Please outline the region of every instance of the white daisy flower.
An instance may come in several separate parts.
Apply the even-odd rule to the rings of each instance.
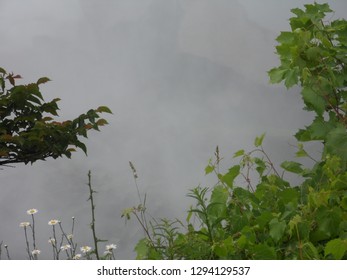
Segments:
[[[106,245],[106,250],[110,251],[117,248],[117,245],[115,244],[108,244],[110,245]]]
[[[26,227],[30,226],[30,223],[28,222],[21,222],[19,226],[22,227]]]
[[[67,234],[67,239],[70,240],[74,239],[73,238],[73,234],[69,234],[68,236]]]
[[[84,253],[89,253],[87,252],[91,251],[92,248],[88,246],[83,246],[79,249]]]
[[[49,238],[48,242],[53,245],[55,245],[56,241],[54,238]]]
[[[71,248],[72,247],[68,244],[61,246],[61,250],[67,250]]]
[[[73,258],[73,260],[78,260],[82,257],[81,254],[76,254]]]
[[[28,210],[27,211],[28,216],[29,215],[33,215],[37,213],[38,211],[39,210],[33,208]]]
[[[32,251],[32,255],[38,255],[42,252],[40,250],[36,249]]]
[[[52,225],[52,226],[57,224],[61,221],[54,219],[50,220],[48,223],[48,225]]]

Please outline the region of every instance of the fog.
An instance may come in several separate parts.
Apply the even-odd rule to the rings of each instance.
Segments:
[[[103,116],[110,122],[98,132],[91,132],[85,142],[88,148],[88,157],[81,151],[74,153],[71,160],[64,158],[37,162],[32,165],[18,165],[0,170],[1,185],[0,206],[0,240],[7,244],[12,259],[26,259],[24,232],[19,226],[20,222],[31,221],[25,210],[32,208],[40,210],[35,216],[38,248],[42,250],[41,259],[52,258],[48,242],[52,228],[47,224],[50,219],[59,219],[68,233],[73,215],[76,220],[75,239],[79,246],[86,245],[92,246],[92,234],[89,227],[91,216],[88,199],[87,172],[92,171],[92,183],[96,191],[96,224],[98,237],[117,244],[116,258],[121,259],[135,259],[134,246],[144,233],[134,219],[126,222],[121,217],[122,209],[138,204],[137,192],[129,162],[134,162],[139,177],[137,182],[142,195],[147,194],[147,211],[155,218],[185,218],[186,210],[194,202],[186,196],[188,190],[199,185],[212,186],[215,181],[213,176],[205,176],[204,169],[218,145],[224,159],[223,166],[226,170],[232,163],[232,154],[241,148],[251,149],[255,137],[266,132],[264,146],[275,163],[292,158],[295,152],[295,139],[292,135],[311,120],[312,115],[304,111],[298,87],[288,91],[281,85],[269,85],[266,71],[279,63],[275,54],[275,39],[281,31],[289,29],[290,9],[314,1],[185,0],[59,0],[1,0],[0,5],[0,66],[23,76],[22,83],[28,83],[47,75],[52,81],[40,87],[47,101],[57,97],[63,99],[59,102],[61,119],[70,119],[100,105],[107,105],[115,114]],[[344,17],[347,11],[347,1],[327,1],[335,12],[334,18]],[[313,152],[319,154],[319,147],[313,147]]]

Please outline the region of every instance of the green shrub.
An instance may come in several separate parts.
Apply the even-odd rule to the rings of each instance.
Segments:
[[[299,84],[306,111],[311,111],[316,115],[312,123],[294,135],[299,142],[296,156],[314,159],[304,150],[304,141],[320,141],[323,145],[321,158],[314,161],[314,167],[306,167],[295,161],[285,161],[280,165],[282,170],[277,171],[262,146],[264,135],[255,139],[255,149],[247,153],[242,149],[233,154],[240,161],[223,174],[219,172],[220,156],[217,148],[215,161],[210,161],[204,172],[215,174],[218,181],[213,188],[194,188],[187,194],[197,202],[188,212],[186,222],[164,220],[147,223],[144,203],[137,207],[127,209],[123,214],[127,219],[134,213],[147,234],[135,247],[138,259],[347,259],[347,135],[346,131],[347,121],[346,111],[347,107],[347,23],[344,19],[327,22],[325,18],[326,14],[332,12],[327,4],[314,4],[305,5],[305,10],[297,9],[290,10],[296,15],[290,19],[291,31],[281,32],[277,39],[279,44],[276,48],[281,65],[268,71],[272,83],[284,82],[287,88]],[[283,172],[296,173],[303,182],[295,186],[283,179]],[[236,178],[243,178],[247,186],[237,186]],[[257,174],[257,184],[251,183],[251,173]]]

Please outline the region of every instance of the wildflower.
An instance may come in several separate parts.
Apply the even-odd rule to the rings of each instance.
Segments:
[[[108,250],[109,251],[105,251],[104,254],[106,256],[113,254],[112,253],[112,252]]]
[[[78,260],[82,257],[81,254],[76,254],[73,258],[73,260]]]
[[[89,253],[87,252],[91,251],[92,248],[88,246],[84,246],[79,249],[84,253]]]
[[[32,255],[38,255],[42,252],[40,250],[36,249],[32,251]]]
[[[111,245],[106,245],[106,250],[108,251],[112,251],[112,250],[117,248],[117,245],[115,244],[109,244]]]
[[[68,236],[67,234],[67,239],[70,240],[74,239],[73,238],[73,234],[69,234]]]
[[[61,250],[67,250],[71,248],[72,247],[68,244],[61,246]]]
[[[53,226],[59,223],[61,221],[54,219],[50,220],[48,223],[48,225],[52,225]]]
[[[30,223],[28,222],[21,222],[19,226],[21,227],[25,227],[23,228],[30,226]]]
[[[33,215],[37,213],[38,211],[39,210],[33,208],[28,210],[27,211],[28,216],[29,215]]]
[[[53,238],[49,238],[48,242],[53,245],[57,244],[56,243],[56,240]]]

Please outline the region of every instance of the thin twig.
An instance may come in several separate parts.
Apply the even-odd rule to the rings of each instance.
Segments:
[[[95,206],[93,198],[93,193],[97,193],[92,189],[91,180],[91,171],[89,171],[88,174],[88,184],[90,195],[88,200],[90,200],[91,204],[92,219],[91,226],[92,231],[93,235],[94,244],[96,259],[98,260],[100,259],[98,251],[98,243],[99,241],[96,235],[95,218]]]

